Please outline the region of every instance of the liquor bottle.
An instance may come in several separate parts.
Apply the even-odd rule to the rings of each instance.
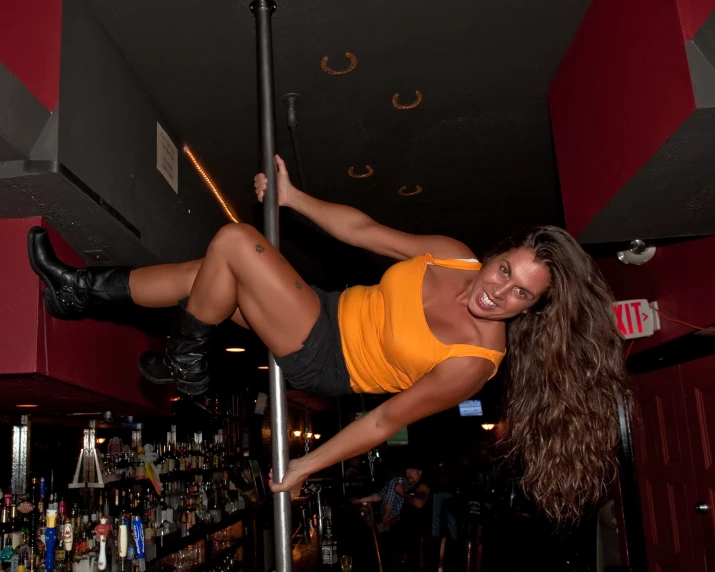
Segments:
[[[337,544],[333,537],[332,526],[332,514],[331,507],[325,506],[324,525],[325,525],[324,534],[321,545],[322,564],[329,566],[335,566],[338,562],[338,553]]]
[[[192,469],[197,471],[200,467],[200,460],[201,454],[199,450],[199,444],[193,441],[192,446]]]
[[[218,435],[216,435],[215,440],[213,451],[213,461],[212,468],[216,469],[220,468],[221,458],[220,441],[222,437],[222,429],[218,429]]]
[[[196,455],[197,469],[202,471],[205,467],[205,452],[204,448],[205,441],[199,441],[196,445]]]
[[[9,512],[10,508],[7,504],[4,496],[3,495],[2,490],[0,490],[0,550],[5,547],[4,539],[5,535],[9,532],[9,518],[10,514]]]
[[[128,501],[126,493],[126,489],[121,491],[121,495],[119,507],[119,512],[120,518],[126,518],[127,512],[127,505]]]
[[[120,492],[118,487],[114,489],[114,501],[112,509],[112,515],[115,521],[119,520],[121,516]]]
[[[104,501],[101,506],[102,506],[101,512],[104,517],[108,519],[108,522],[111,526],[110,505],[109,496],[108,492],[104,496]]]
[[[179,470],[182,471],[186,471],[187,467],[186,466],[186,455],[185,444],[181,443],[183,444],[179,444],[179,450],[178,448],[179,453],[179,457],[178,461],[179,465]]]
[[[29,550],[29,557],[32,568],[35,569],[34,562],[36,554],[38,550],[38,544],[37,539],[39,520],[38,506],[39,494],[39,484],[37,478],[33,478],[29,498],[26,502],[29,502],[30,508],[26,513],[28,518],[27,520],[29,527],[28,537],[27,542]]]
[[[82,555],[86,555],[90,551],[91,535],[89,531],[90,527],[89,520],[89,515],[86,513],[82,515],[82,519],[79,539],[80,547],[80,551]]]
[[[98,523],[99,514],[103,512],[104,508],[104,491],[100,489],[99,494],[98,502],[95,504],[93,512],[94,514],[94,520]]]
[[[173,445],[171,441],[167,441],[164,468],[165,473],[173,473],[176,469],[176,459],[174,454]]]
[[[60,500],[57,504],[56,536],[55,561],[55,569],[63,572],[63,568],[65,557],[65,553],[63,539],[64,526],[66,521],[66,507],[64,500]]]
[[[96,550],[98,547],[98,543],[96,528],[99,524],[97,511],[96,511],[91,514],[87,537],[88,537],[88,546],[90,550]]]
[[[74,503],[70,514],[70,518],[72,526],[73,531],[78,530],[81,522],[81,517],[79,509],[77,503]]]
[[[37,508],[39,517],[38,524],[39,528],[44,528],[46,523],[46,518],[45,509],[46,511],[45,501],[46,491],[45,480],[42,476],[39,481],[38,497],[37,502]]]
[[[213,457],[210,445],[207,441],[204,441],[203,444],[204,460],[204,464],[203,468],[207,470],[212,468]]]
[[[154,464],[156,468],[158,474],[163,474],[164,456],[165,450],[163,445],[161,443],[157,444],[155,442],[155,449],[157,454],[157,458]]]

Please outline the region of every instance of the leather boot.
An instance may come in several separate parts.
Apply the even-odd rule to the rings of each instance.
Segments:
[[[43,295],[48,312],[54,317],[67,320],[84,318],[92,307],[99,305],[118,302],[130,302],[129,275],[131,267],[91,267],[78,269],[64,264],[58,260],[46,230],[35,225],[28,233],[28,253],[30,265],[35,273],[42,279],[46,286]]]
[[[150,381],[157,384],[175,383],[178,390],[189,395],[199,395],[208,389],[210,380],[208,364],[206,359],[209,349],[210,340],[216,329],[216,325],[205,324],[189,313],[186,307],[186,299],[179,301],[177,314],[164,355],[154,351],[146,351],[139,357],[139,368],[144,376]]]

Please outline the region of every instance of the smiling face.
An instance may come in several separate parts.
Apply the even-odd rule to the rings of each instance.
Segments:
[[[478,319],[506,320],[526,311],[537,303],[539,299],[547,290],[550,284],[550,272],[546,265],[535,260],[535,254],[533,250],[525,248],[517,248],[498,255],[488,261],[482,268],[473,281],[468,303],[469,312]]]

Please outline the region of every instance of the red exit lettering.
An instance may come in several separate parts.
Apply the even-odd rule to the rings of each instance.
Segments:
[[[651,308],[647,300],[641,299],[637,300],[630,300],[617,302],[613,304],[613,309],[616,320],[617,326],[622,335],[628,338],[635,338],[649,336],[653,334],[654,330],[654,326]]]

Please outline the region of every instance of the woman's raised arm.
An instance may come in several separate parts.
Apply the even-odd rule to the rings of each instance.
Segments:
[[[281,158],[276,156],[279,205],[291,207],[311,220],[331,235],[341,241],[398,260],[405,260],[428,252],[438,258],[471,258],[475,256],[468,247],[459,241],[445,236],[435,235],[416,235],[402,232],[378,223],[362,211],[348,206],[320,200],[310,196],[294,187],[290,181],[285,164]],[[263,173],[253,178],[258,200],[262,201],[268,181]]]

